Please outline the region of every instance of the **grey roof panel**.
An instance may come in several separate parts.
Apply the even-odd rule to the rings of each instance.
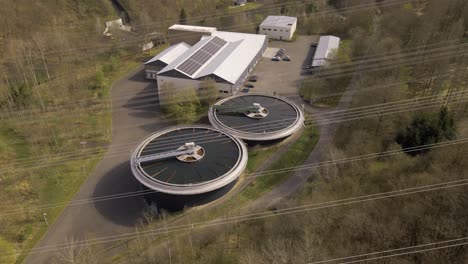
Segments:
[[[169,64],[175,60],[191,48],[191,46],[184,42],[183,42],[176,44],[169,47],[163,51],[146,62],[145,63],[145,64],[149,64],[151,63],[159,60],[167,64]]]
[[[195,72],[196,72],[223,47],[227,42],[217,37],[213,37],[204,45],[200,49],[194,53],[186,60],[177,67],[177,69],[190,76],[193,76]]]
[[[169,71],[173,70],[180,64],[184,61],[194,53],[202,46],[208,42],[211,38],[212,37],[208,38],[203,38],[197,43],[184,53],[159,72],[160,73],[168,72]]]

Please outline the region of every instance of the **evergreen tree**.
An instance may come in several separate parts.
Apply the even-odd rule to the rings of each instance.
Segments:
[[[184,25],[185,23],[186,25],[187,20],[187,16],[186,12],[184,8],[182,8],[180,12],[179,19],[179,23]]]
[[[437,115],[424,115],[415,117],[410,126],[406,127],[399,132],[396,139],[397,143],[401,145],[404,148],[412,148],[437,143],[445,138],[450,139],[455,137],[455,129],[453,115],[448,111],[447,107],[442,107]],[[427,150],[421,150],[417,151],[413,151],[409,152],[412,156],[423,152],[427,152]]]

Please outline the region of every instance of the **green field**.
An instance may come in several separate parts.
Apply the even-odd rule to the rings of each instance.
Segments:
[[[70,114],[66,113],[59,115],[53,111],[38,115],[34,120],[16,121],[12,119],[3,122],[0,131],[0,157],[6,167],[10,161],[12,167],[0,176],[3,191],[0,196],[5,202],[0,208],[0,212],[22,211],[13,214],[7,219],[3,220],[3,224],[0,228],[0,239],[5,249],[11,246],[19,251],[33,248],[48,229],[43,216],[45,212],[50,226],[65,208],[67,203],[74,195],[104,155],[107,146],[110,142],[112,136],[107,132],[111,130],[110,89],[112,83],[140,65],[139,59],[134,56],[120,59],[110,58],[104,56],[95,68],[104,74],[99,88],[89,90],[88,98],[99,102],[99,107],[83,108]],[[47,124],[47,130],[52,132],[50,139],[46,140],[38,135],[43,133],[43,124]],[[73,157],[82,153],[86,153],[85,157],[68,159],[56,155],[55,151],[64,155]],[[40,205],[56,205],[42,210],[33,210]],[[15,262],[20,263],[24,260],[25,255],[19,255]],[[89,149],[80,146],[80,141],[86,141]],[[3,263],[12,263],[12,259],[2,259]],[[94,80],[91,76],[89,85],[93,85]],[[159,53],[163,48],[154,50]]]
[[[291,172],[285,172],[276,174],[257,177],[244,189],[237,194],[220,201],[219,204],[214,204],[207,210],[201,210],[187,211],[185,215],[189,218],[191,222],[198,222],[207,221],[235,213],[243,207],[247,205],[285,180],[291,175]],[[272,165],[264,170],[265,172],[278,169],[302,165],[314,148],[319,138],[318,129],[314,126],[310,125],[301,131],[301,135],[294,141],[286,152]],[[249,161],[247,167],[248,173],[243,177],[249,177],[250,174],[254,172],[269,158],[271,158],[280,147],[276,146],[254,148],[249,150]],[[134,251],[131,242],[129,249],[125,254],[121,254],[115,258],[113,258],[108,262],[112,263],[125,258],[131,258]],[[183,212],[172,215],[168,215],[167,222],[170,222],[184,216]],[[154,228],[162,223],[158,221],[155,224],[144,228]],[[152,242],[156,245],[161,242],[163,237],[161,237]],[[242,181],[248,180],[243,178],[238,184],[242,185]],[[237,192],[234,188],[231,192]]]

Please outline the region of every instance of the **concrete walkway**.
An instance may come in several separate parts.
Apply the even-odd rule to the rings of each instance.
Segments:
[[[138,142],[156,130],[168,125],[167,121],[162,119],[159,114],[158,104],[149,100],[155,97],[156,91],[155,83],[148,82],[144,78],[141,66],[127,77],[115,82],[112,88],[112,131],[113,139],[105,156],[90,175],[72,200],[73,201],[129,192],[139,191],[139,185],[130,174],[129,159],[131,152]],[[69,205],[49,228],[47,232],[33,250],[41,251],[41,247],[47,246],[47,249],[55,249],[55,245],[74,240],[79,240],[96,237],[116,235],[133,232],[144,207],[143,199],[139,196],[75,205]],[[48,264],[53,263],[54,256],[58,251],[51,251],[43,253],[30,254],[24,263],[39,264]]]

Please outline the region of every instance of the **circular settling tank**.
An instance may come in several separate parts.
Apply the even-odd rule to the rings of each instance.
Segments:
[[[237,95],[225,98],[219,101],[209,109],[209,119],[211,124],[218,129],[242,139],[252,141],[266,141],[275,140],[287,137],[296,132],[303,126],[304,120],[304,115],[302,110],[294,103],[286,99],[270,95],[254,94],[248,94],[244,95]]]
[[[186,200],[199,199],[196,195],[208,194],[216,191],[226,186],[231,186],[243,172],[246,166],[248,157],[245,145],[242,141],[220,130],[207,126],[179,126],[166,129],[153,134],[142,142],[136,149],[131,158],[131,169],[133,174],[142,185],[161,194],[167,199],[169,204],[171,200],[189,202]]]

